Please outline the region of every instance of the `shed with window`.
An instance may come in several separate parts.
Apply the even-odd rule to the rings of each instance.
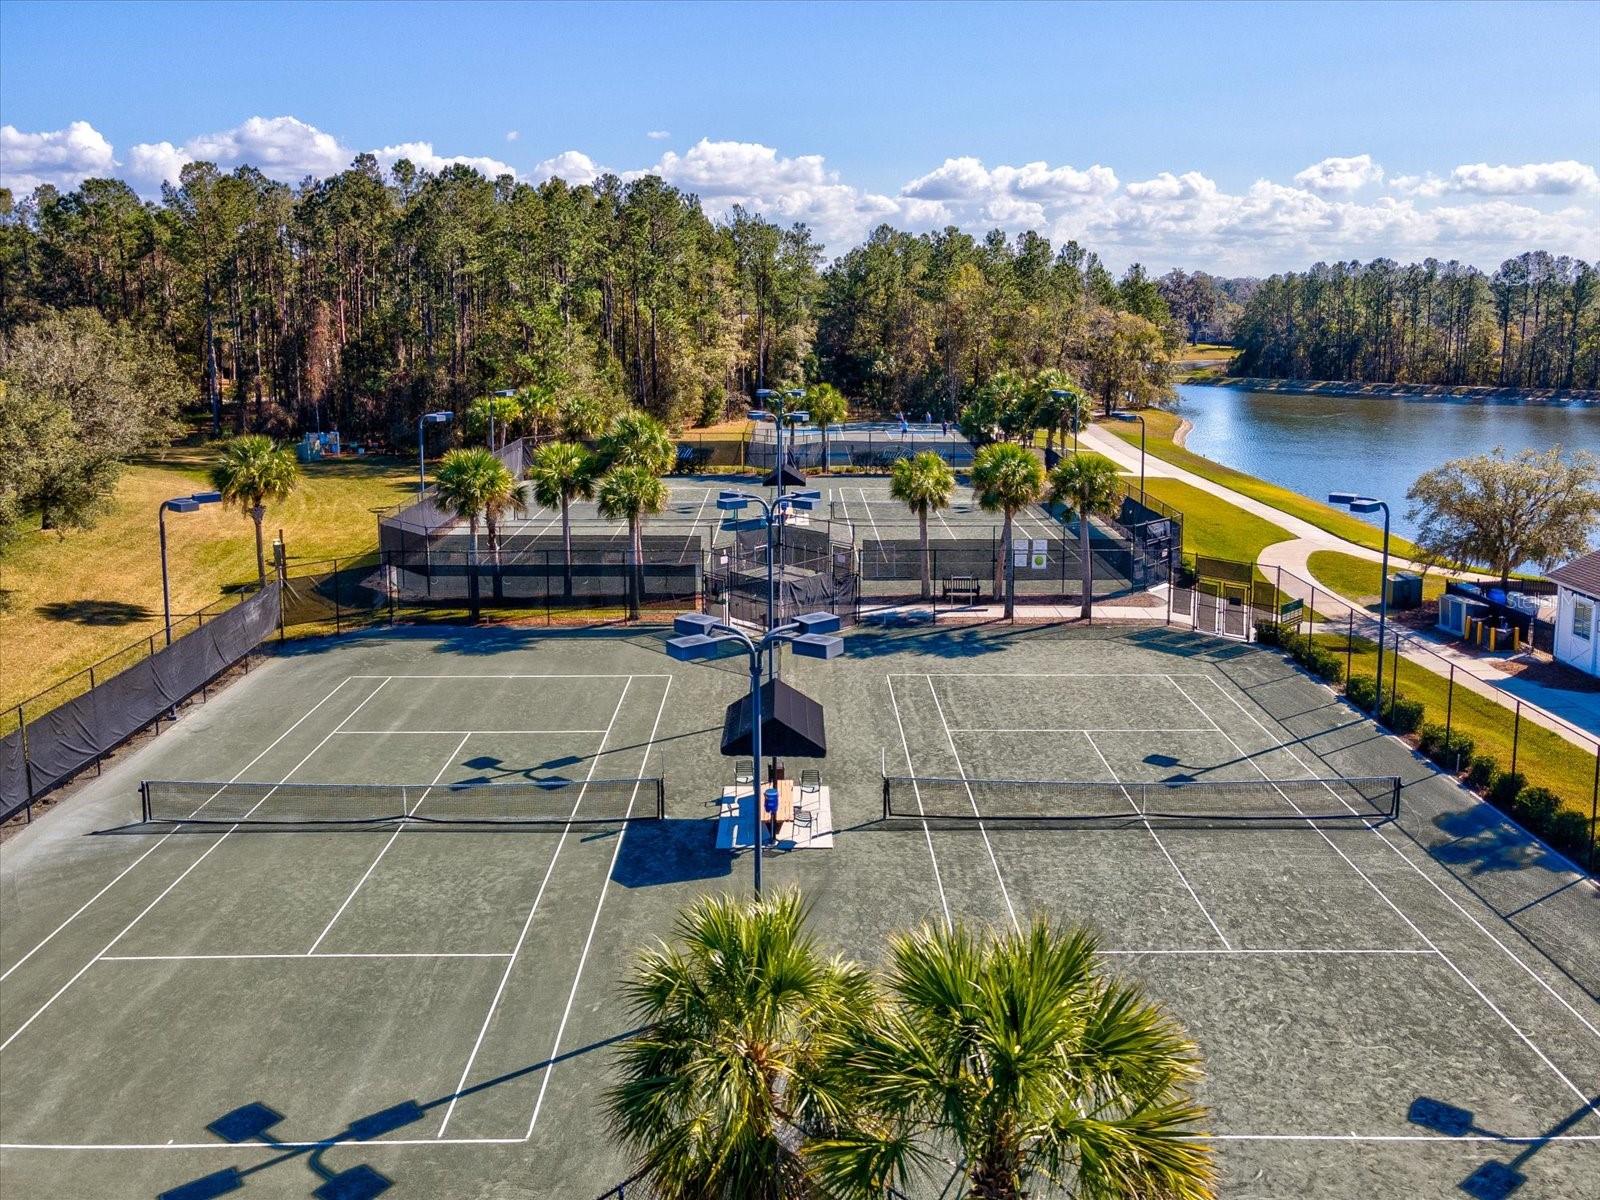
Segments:
[[[1549,572],[1549,577],[1558,587],[1557,613],[1554,640],[1554,655],[1557,660],[1590,674],[1600,676],[1600,594],[1600,550],[1582,556]]]

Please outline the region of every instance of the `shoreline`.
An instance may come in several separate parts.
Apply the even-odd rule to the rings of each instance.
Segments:
[[[1225,376],[1181,381],[1191,386],[1236,387],[1245,390],[1295,395],[1473,402],[1481,404],[1532,404],[1600,406],[1600,390],[1582,389],[1522,389],[1486,386],[1453,386],[1414,384],[1295,380]]]

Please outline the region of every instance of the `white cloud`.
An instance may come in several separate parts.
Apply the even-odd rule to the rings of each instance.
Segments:
[[[901,195],[917,199],[987,205],[1003,198],[1043,201],[1110,194],[1119,184],[1112,169],[1097,164],[1085,170],[1064,166],[1052,168],[1042,160],[1018,167],[1002,165],[989,170],[977,157],[964,156],[946,159],[940,167],[907,183],[901,190]]]
[[[514,129],[506,132],[505,136],[505,140],[512,143],[517,142],[521,136],[520,131]]]
[[[87,177],[113,175],[117,166],[112,145],[88,121],[72,121],[65,129],[32,133],[24,132],[9,124],[0,126],[0,185],[9,188],[18,196],[30,193],[41,184],[49,183],[61,188],[74,188]]]
[[[383,168],[389,168],[402,159],[407,159],[420,170],[436,173],[445,167],[458,164],[471,167],[490,179],[503,175],[516,175],[515,169],[502,161],[487,156],[443,155],[436,153],[431,142],[415,141],[387,146],[371,151]]]
[[[647,138],[653,140],[665,140],[671,137],[670,131],[661,130],[651,130],[646,133]]]
[[[575,150],[569,150],[537,163],[530,173],[530,178],[536,183],[557,176],[570,185],[577,186],[587,185],[606,172],[606,168],[599,166],[587,155]]]
[[[1452,190],[1493,195],[1567,195],[1583,192],[1592,193],[1600,190],[1600,177],[1593,166],[1569,160],[1555,162],[1492,166],[1485,163],[1458,166],[1452,171],[1450,181]]]
[[[1354,192],[1367,185],[1381,181],[1384,174],[1383,168],[1374,161],[1369,153],[1345,157],[1331,156],[1307,167],[1293,176],[1296,183],[1319,194],[1345,194]]]
[[[253,116],[231,129],[199,135],[177,145],[168,141],[136,144],[129,149],[130,173],[146,184],[175,181],[182,166],[189,161],[210,161],[226,172],[247,163],[272,179],[295,184],[308,175],[324,176],[343,170],[354,156],[336,137],[292,116],[267,117]]]

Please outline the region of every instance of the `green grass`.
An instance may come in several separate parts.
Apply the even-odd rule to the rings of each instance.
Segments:
[[[1338,551],[1316,551],[1309,556],[1308,567],[1315,581],[1350,600],[1369,608],[1377,609],[1380,593],[1380,564]],[[1435,600],[1444,592],[1447,580],[1441,573],[1429,571],[1423,578],[1423,601]]]
[[[215,447],[183,445],[132,464],[123,473],[110,506],[93,529],[58,533],[27,530],[0,556],[0,584],[7,602],[0,612],[0,653],[8,668],[0,673],[0,707],[7,707],[161,629],[161,582],[156,513],[161,500],[203,488]],[[268,543],[281,528],[293,564],[372,552],[377,539],[375,509],[405,502],[415,493],[415,464],[402,459],[329,460],[304,466],[298,488],[284,504],[270,506],[266,522]],[[190,613],[217,600],[230,587],[256,578],[253,527],[247,515],[217,506],[167,517],[173,613]]]
[[[1176,364],[1178,381],[1191,383],[1219,381],[1227,377],[1228,371],[1237,352],[1236,348],[1228,345],[1205,343],[1199,343],[1193,346],[1185,345],[1178,352]]]
[[[1214,462],[1177,445],[1173,439],[1180,425],[1180,415],[1156,409],[1143,412],[1148,427],[1147,452],[1202,477],[1285,512],[1358,545],[1379,549],[1382,543],[1382,531],[1353,516],[1290,490]],[[1141,439],[1138,423],[1105,421],[1098,426],[1136,447]],[[1403,538],[1391,537],[1391,551],[1399,556],[1415,557],[1416,547]]]
[[[1452,701],[1448,679],[1402,657],[1398,669],[1399,695],[1423,703],[1425,711],[1424,721],[1444,725],[1448,708],[1451,729],[1462,731],[1473,737],[1476,754],[1491,754],[1503,770],[1511,769],[1514,714],[1509,708],[1462,685],[1455,687]],[[1563,805],[1588,817],[1590,810],[1596,758],[1559,735],[1525,719],[1517,736],[1517,770],[1525,775],[1529,784],[1546,786],[1561,798]],[[1352,673],[1373,676],[1376,670],[1376,647],[1370,640],[1355,638]],[[1325,633],[1316,639],[1342,658],[1346,648],[1345,637]],[[1385,698],[1393,675],[1393,656],[1385,653]]]
[[[1177,509],[1183,514],[1184,552],[1245,562],[1254,562],[1265,547],[1292,537],[1286,530],[1182,481],[1158,477],[1147,479],[1147,492],[1157,499]]]

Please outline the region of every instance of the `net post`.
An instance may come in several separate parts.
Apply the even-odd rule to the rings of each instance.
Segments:
[[[1400,776],[1394,776],[1392,782],[1390,821],[1398,821],[1400,811],[1402,782]]]
[[[141,781],[139,786],[141,819],[143,823],[149,823],[151,819],[151,810],[148,781]]]
[[[890,819],[891,811],[891,794],[889,777],[885,775],[882,780],[882,798],[883,818],[886,823]]]
[[[655,782],[656,792],[656,816],[658,820],[665,820],[665,790],[664,777],[658,775]]]

